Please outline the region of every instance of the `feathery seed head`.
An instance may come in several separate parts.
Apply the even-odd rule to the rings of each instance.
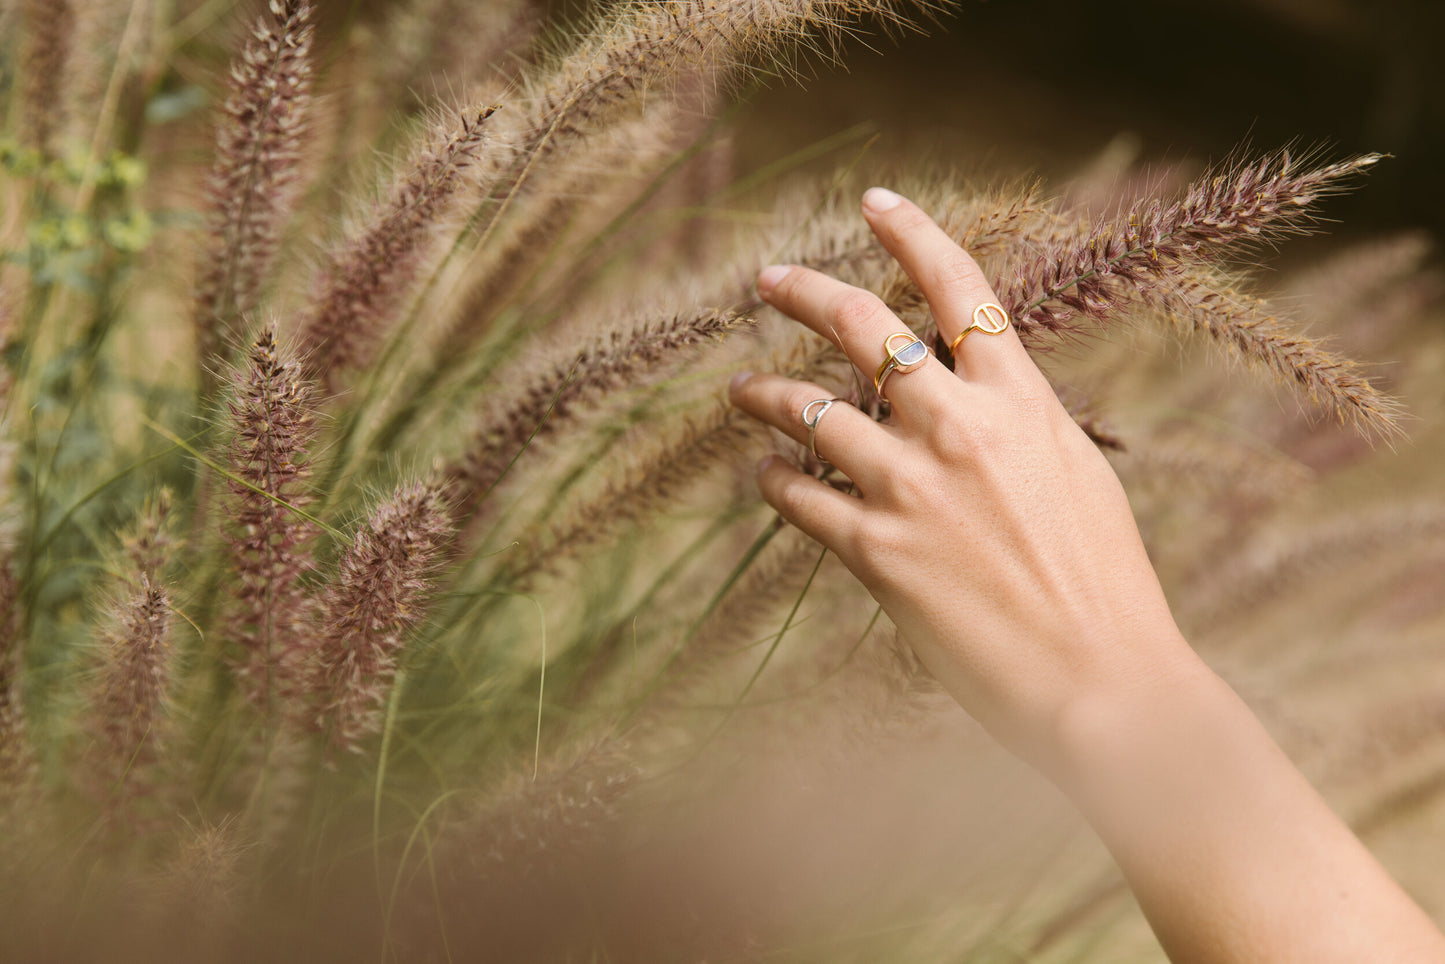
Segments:
[[[482,426],[461,462],[447,473],[456,482],[462,501],[458,509],[464,512],[485,497],[525,446],[539,438],[553,434],[574,417],[582,404],[619,388],[636,383],[652,371],[680,357],[688,349],[753,323],[752,319],[734,310],[702,309],[690,314],[679,313],[658,320],[646,321],[631,330],[621,328],[587,345],[577,356],[554,366],[551,370],[511,397],[509,404]]]
[[[0,825],[4,822],[3,808],[11,805],[11,800],[29,781],[35,769],[35,761],[29,742],[18,684],[18,671],[13,668],[0,665]]]
[[[4,674],[10,658],[18,658],[20,639],[20,587],[16,576],[11,552],[8,546],[0,549],[0,674]]]
[[[183,842],[160,883],[163,894],[179,908],[186,907],[200,919],[192,926],[214,926],[231,911],[238,897],[238,871],[246,846],[234,821],[228,819],[217,825],[205,825],[191,831]]]
[[[821,548],[798,530],[791,528],[777,534],[764,550],[763,554],[715,609],[697,628],[667,667],[665,684],[651,699],[650,714],[678,708],[704,688],[716,669],[728,656],[747,651],[750,642],[766,635],[781,610],[786,612],[786,603],[794,599],[815,569]]]
[[[205,363],[220,357],[227,341],[241,335],[242,317],[253,309],[276,252],[280,233],[292,209],[311,100],[312,7],[304,0],[270,0],[271,19],[260,19],[251,39],[231,67],[231,89],[218,130],[215,159],[206,190],[211,210],[197,286],[196,326],[200,356]]]
[[[363,525],[341,559],[338,575],[323,596],[311,683],[311,694],[318,704],[317,724],[335,749],[356,750],[361,739],[380,730],[382,712],[407,634],[422,621],[435,574],[454,532],[443,486],[434,482],[404,483]]]
[[[1262,238],[1306,231],[1313,219],[1311,207],[1320,196],[1340,190],[1340,182],[1379,161],[1379,155],[1370,155],[1300,172],[1286,151],[1251,164],[1242,164],[1195,181],[1178,200],[1167,205],[1155,198],[1137,203],[1118,218],[1044,239],[1032,256],[1023,258],[999,292],[1022,336],[1041,331],[1064,332],[1078,327],[1075,316],[1101,321],[1113,310],[1129,305],[1134,293],[1147,287],[1178,266],[1211,262],[1223,248],[1252,242]]]
[[[1373,386],[1355,361],[1330,351],[1300,331],[1291,328],[1262,299],[1236,291],[1222,273],[1200,268],[1187,272],[1171,272],[1140,292],[1139,299],[1144,305],[1157,307],[1186,330],[1208,336],[1245,362],[1264,368],[1365,436],[1391,439],[1399,436],[1400,404]]]
[[[228,407],[233,434],[229,463],[238,481],[232,483],[226,529],[234,573],[235,606],[228,632],[245,652],[238,667],[249,699],[257,706],[267,706],[271,695],[292,692],[297,684],[299,651],[310,604],[299,583],[312,566],[311,547],[316,528],[295,510],[311,501],[305,484],[311,470],[307,451],[315,436],[314,390],[302,376],[301,362],[278,346],[272,326],[266,326],[252,345],[245,368],[234,373],[235,391]]]
[[[718,76],[793,42],[837,41],[857,18],[872,15],[890,26],[907,23],[899,4],[880,0],[672,0],[666,3],[632,2],[620,4],[579,48],[559,53],[522,91],[523,108],[510,114],[498,128],[497,149],[482,168],[480,179],[490,195],[509,198],[519,190],[543,158],[564,153],[586,135],[616,122],[623,114],[645,104],[651,92],[675,86],[681,78],[703,74]],[[907,3],[909,7],[927,15],[937,7],[928,0]]]
[[[621,528],[657,513],[679,498],[724,456],[736,452],[741,441],[756,430],[729,405],[720,405],[700,418],[689,422],[646,455],[635,459],[619,478],[608,481],[600,493],[575,508],[537,543],[537,550],[513,577],[519,584],[588,547],[607,541]]]
[[[1436,552],[1445,537],[1445,506],[1436,501],[1406,502],[1370,506],[1315,525],[1303,531],[1284,533],[1263,529],[1236,546],[1224,564],[1210,568],[1184,609],[1192,624],[1214,631],[1247,615],[1251,607],[1278,596],[1288,588],[1332,570],[1349,571],[1348,567],[1389,557],[1398,559]]]
[[[334,390],[343,376],[369,362],[374,345],[386,332],[389,314],[400,304],[431,248],[431,243],[451,214],[451,204],[462,186],[461,173],[473,162],[484,141],[484,125],[497,109],[494,105],[462,118],[438,145],[424,149],[385,201],[376,207],[364,228],[333,254],[330,265],[320,277],[310,315],[302,326],[302,347],[310,374],[322,378],[327,388]]]
[[[21,788],[27,784],[35,763],[27,734],[20,687],[21,673],[19,589],[9,552],[4,552],[0,557],[0,822],[4,819],[4,807]]]
[[[623,802],[641,775],[638,766],[627,757],[624,746],[614,739],[588,748],[577,760],[556,764],[510,789],[454,830],[487,842],[485,875],[501,872],[524,879],[539,876],[557,868],[558,861],[574,856],[605,834],[616,822]]]
[[[1301,334],[1287,328],[1259,302],[1220,285],[1217,266],[1225,251],[1271,236],[1306,231],[1313,219],[1312,204],[1322,196],[1340,189],[1340,181],[1378,162],[1376,154],[1302,171],[1286,151],[1250,164],[1240,164],[1194,182],[1175,203],[1166,204],[1154,198],[1139,202],[1111,221],[1065,229],[1046,223],[1044,236],[1024,239],[1012,273],[999,288],[1000,296],[1021,336],[1033,347],[1042,347],[1042,334],[1067,335],[1082,331],[1081,318],[1100,325],[1129,315],[1131,309],[1161,314],[1218,340],[1240,357],[1268,368],[1363,431],[1388,438],[1397,434],[1397,407],[1364,379],[1354,364],[1323,349]]]
[[[505,84],[527,61],[521,54],[540,25],[543,11],[525,0],[490,0],[484,4],[471,0],[411,0],[393,5],[385,30],[388,53],[380,88],[397,92],[403,112],[423,110],[438,88],[464,92],[480,80]]]
[[[101,640],[99,681],[90,701],[88,730],[96,741],[85,763],[89,783],[96,795],[109,801],[113,808],[124,812],[129,800],[150,792],[166,724],[166,702],[171,674],[167,637],[171,612],[167,592],[141,575],[137,587],[115,613],[113,627]]]
[[[136,527],[124,540],[124,550],[136,571],[152,582],[158,582],[157,576],[165,566],[174,550],[174,540],[167,528],[171,513],[173,497],[170,489],[163,487],[148,504]]]
[[[23,98],[21,104],[30,143],[44,155],[52,155],[54,134],[62,125],[62,95],[75,34],[75,11],[71,0],[24,0],[25,46],[22,55]]]

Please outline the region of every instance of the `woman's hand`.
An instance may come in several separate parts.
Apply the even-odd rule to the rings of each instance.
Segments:
[[[952,373],[932,355],[915,370],[892,372],[883,387],[893,413],[884,425],[843,402],[830,407],[816,425],[815,449],[854,481],[859,497],[845,495],[774,457],[760,464],[760,491],[781,515],[833,551],[877,599],[927,666],[961,704],[1013,750],[1049,769],[1056,761],[1061,726],[1080,699],[1112,699],[1178,671],[1195,658],[1178,633],[1137,532],[1124,492],[1104,457],[1076,425],[1010,326],[998,334],[974,329],[958,347]],[[863,209],[872,229],[926,296],[942,337],[950,343],[973,322],[976,307],[999,300],[974,262],[918,206],[877,187],[865,195]],[[886,357],[885,339],[908,330],[874,294],[801,267],[773,266],[760,273],[758,291],[767,302],[837,344],[870,381]],[[810,401],[831,397],[825,389],[772,374],[742,374],[731,385],[734,404],[803,443],[809,438],[802,412]]]
[[[955,698],[1005,744],[1052,776],[1079,804],[1114,854],[1167,952],[1177,961],[1445,961],[1445,939],[1309,786],[1238,697],[1194,655],[1174,625],[1120,485],[1106,461],[1068,415],[1010,327],[996,334],[973,330],[957,348],[954,373],[930,357],[915,369],[894,371],[883,386],[893,411],[889,424],[878,424],[849,404],[833,404],[816,424],[816,450],[854,481],[859,497],[845,495],[773,457],[760,465],[761,492],[782,516],[834,551],[883,606],[910,644]],[[997,299],[973,262],[917,206],[876,188],[865,196],[864,211],[874,231],[927,297],[941,335],[951,342],[972,323],[976,307]],[[874,295],[804,268],[777,266],[761,272],[758,291],[771,304],[838,344],[867,377],[880,368],[889,336],[908,331]],[[809,440],[803,409],[831,392],[774,374],[735,378],[731,394],[736,405],[801,442]]]

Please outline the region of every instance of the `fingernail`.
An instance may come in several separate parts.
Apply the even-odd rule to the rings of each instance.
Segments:
[[[746,381],[752,377],[754,373],[751,371],[740,371],[731,378],[729,385],[730,391],[734,392],[738,390]]]
[[[788,265],[772,265],[763,269],[759,274],[757,280],[757,289],[760,295],[765,295],[790,273],[792,267]]]
[[[890,190],[880,187],[872,187],[863,196],[862,202],[864,207],[875,213],[883,213],[895,207],[903,200],[901,196]]]
[[[776,454],[770,454],[760,459],[756,466],[757,473],[760,474],[765,471],[774,462],[781,458]]]

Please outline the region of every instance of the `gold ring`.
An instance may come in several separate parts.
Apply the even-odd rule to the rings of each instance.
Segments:
[[[921,340],[911,333],[896,333],[886,337],[884,345],[887,356],[874,376],[875,391],[883,398],[883,386],[887,379],[894,371],[907,372],[917,369],[928,359],[929,349]],[[895,339],[907,339],[899,348],[892,347]]]
[[[976,307],[972,314],[972,322],[950,343],[950,354],[955,354],[966,337],[974,330],[979,330],[987,334],[1001,334],[1010,324],[1009,318],[1003,307],[991,302],[986,302]]]

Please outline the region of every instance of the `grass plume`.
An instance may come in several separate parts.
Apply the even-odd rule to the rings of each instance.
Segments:
[[[456,127],[437,144],[424,150],[408,167],[408,171],[372,213],[366,224],[333,254],[318,284],[314,304],[301,328],[301,347],[310,374],[319,378],[333,392],[348,373],[367,364],[377,341],[386,334],[389,316],[407,293],[462,184],[461,175],[473,162],[484,141],[486,122],[497,108],[488,107],[458,120]]]
[[[124,819],[130,816],[135,801],[159,790],[155,783],[167,734],[167,704],[171,673],[168,634],[172,613],[167,593],[143,576],[114,614],[115,625],[102,639],[98,680],[90,701],[87,730],[94,740],[83,761],[85,777],[111,813]]]
[[[47,157],[55,154],[54,137],[63,127],[63,90],[75,35],[75,12],[70,0],[25,0],[21,7],[24,26],[24,47],[22,58],[24,85],[22,104],[28,142]]]
[[[588,399],[640,383],[654,367],[675,361],[684,350],[706,341],[718,339],[750,323],[750,319],[732,310],[702,309],[690,314],[680,313],[628,329],[620,329],[586,346],[572,359],[561,362],[516,393],[500,413],[488,419],[475,436],[462,461],[449,474],[459,483],[464,508],[484,498],[523,449],[538,438],[554,433]]]
[[[549,73],[525,94],[528,107],[515,119],[516,155],[525,163],[538,154],[557,150],[563,143],[614,118],[616,110],[636,104],[639,92],[665,86],[702,64],[716,68],[743,63],[776,50],[786,42],[835,40],[856,19],[871,15],[895,26],[906,22],[900,4],[870,0],[824,0],[804,3],[791,0],[746,3],[735,0],[682,0],[668,4],[626,3],[577,48],[553,60]],[[932,5],[920,2],[915,8],[926,13]]]
[[[1438,545],[1445,530],[1445,508],[1433,501],[1413,504],[1387,504],[1292,535],[1265,531],[1249,542],[1236,548],[1232,556],[1217,566],[1186,609],[1191,621],[1213,624],[1240,619],[1252,607],[1316,575],[1384,557],[1399,557]]]
[[[422,621],[436,572],[453,532],[443,487],[434,483],[414,482],[400,486],[389,500],[380,505],[357,533],[340,562],[338,575],[320,599],[319,631],[311,673],[310,697],[317,705],[315,724],[335,750],[358,750],[361,739],[380,730],[382,710],[398,667],[401,650],[409,632]]]
[[[231,68],[231,83],[217,135],[215,158],[206,188],[210,210],[196,286],[196,325],[199,353],[205,364],[216,364],[242,335],[246,316],[253,310],[276,255],[280,234],[292,211],[300,170],[299,163],[311,105],[313,24],[311,5],[305,0],[269,0],[270,17],[258,20],[251,38]]]
[[[232,473],[226,530],[234,582],[234,602],[227,634],[243,652],[237,671],[249,701],[269,716],[276,697],[295,697],[299,690],[301,649],[312,607],[301,582],[313,568],[311,545],[317,533],[313,524],[296,511],[312,501],[306,486],[316,425],[314,390],[302,374],[301,361],[278,346],[273,328],[267,325],[251,347],[244,367],[235,373],[233,396],[228,405],[232,435],[229,457]]]
[[[540,570],[553,568],[566,558],[598,544],[605,544],[615,533],[653,515],[681,496],[691,484],[700,480],[725,455],[732,452],[753,430],[734,410],[720,408],[703,418],[685,424],[662,444],[653,446],[652,451],[628,459],[632,464],[617,477],[608,481],[599,492],[572,508],[537,541],[532,557],[516,578],[519,585],[526,585],[529,576]]]
[[[18,586],[8,552],[0,556],[0,829],[7,823],[9,806],[28,786],[35,771],[35,762],[26,726],[23,698],[20,688],[22,663]]]
[[[1037,331],[1066,332],[1078,316],[1097,322],[1132,304],[1135,296],[1182,266],[1209,262],[1225,250],[1307,229],[1315,217],[1314,206],[1321,197],[1341,191],[1341,182],[1380,161],[1378,154],[1308,169],[1285,151],[1254,162],[1242,162],[1207,174],[1191,184],[1180,198],[1168,204],[1155,199],[1137,202],[1117,217],[1096,225],[1085,225],[1045,241],[1031,257],[1022,258],[999,292],[1021,334],[1029,337]]]
[[[1399,404],[1382,393],[1366,378],[1357,362],[1328,350],[1294,326],[1287,324],[1265,301],[1234,289],[1220,273],[1196,269],[1166,277],[1140,294],[1140,301],[1159,308],[1170,320],[1223,346],[1235,358],[1273,373],[1309,399],[1363,434],[1389,439],[1401,436]]]
[[[1289,328],[1260,302],[1227,287],[1218,271],[1226,252],[1309,228],[1318,199],[1341,190],[1341,182],[1377,163],[1380,155],[1370,155],[1310,169],[1283,152],[1252,163],[1238,163],[1200,178],[1172,203],[1151,200],[1135,203],[1117,218],[1064,231],[1055,228],[1018,261],[998,290],[1022,337],[1038,346],[1044,333],[1063,335],[1081,330],[1081,321],[1101,324],[1143,309],[1156,311],[1219,342],[1234,355],[1272,371],[1362,431],[1390,439],[1398,434],[1395,405],[1361,375],[1357,365],[1325,350],[1302,333]]]

